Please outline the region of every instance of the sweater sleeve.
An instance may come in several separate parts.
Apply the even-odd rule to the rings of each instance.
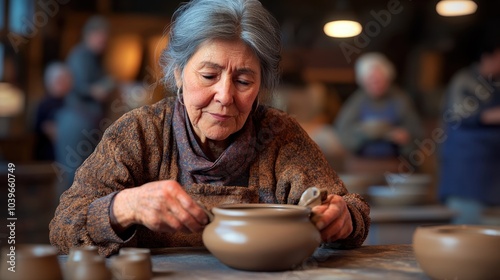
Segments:
[[[284,117],[288,124],[282,133],[282,140],[276,142],[281,142],[276,161],[275,168],[277,184],[276,189],[276,197],[279,203],[297,204],[303,191],[309,187],[315,186],[321,189],[324,188],[328,189],[328,193],[342,196],[346,203],[352,218],[353,230],[350,236],[344,240],[340,240],[328,245],[343,248],[349,248],[358,247],[362,245],[368,234],[370,222],[369,212],[370,212],[369,206],[366,202],[360,195],[348,192],[343,183],[328,163],[318,147],[309,137],[296,121],[288,117]]]
[[[124,245],[133,246],[137,241],[134,233],[128,240],[122,240],[112,229],[110,221],[110,206],[114,196],[123,189],[139,186],[151,180],[158,174],[159,164],[162,154],[162,139],[158,117],[149,114],[147,107],[126,114],[112,125],[104,134],[103,138],[93,153],[82,165],[77,171],[73,185],[62,195],[54,217],[49,226],[51,243],[58,248],[60,253],[67,254],[70,248],[86,245],[97,245],[101,255],[109,255],[117,252],[120,247]]]

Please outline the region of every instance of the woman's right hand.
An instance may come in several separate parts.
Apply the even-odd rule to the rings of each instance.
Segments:
[[[397,128],[393,128],[387,135],[387,138],[391,141],[397,144],[402,146],[406,145],[411,141],[411,137],[409,132],[404,128],[399,127],[395,127]]]
[[[126,189],[118,193],[114,199],[113,210],[115,220],[121,228],[125,229],[135,224],[141,224],[153,231],[160,232],[174,232],[178,231],[189,232],[200,232],[208,222],[208,217],[200,207],[184,190],[178,182],[170,180],[147,183],[139,187]]]

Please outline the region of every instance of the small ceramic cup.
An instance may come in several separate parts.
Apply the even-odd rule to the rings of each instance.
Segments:
[[[127,247],[123,247],[125,248],[121,248],[119,252],[119,255],[140,255],[144,256],[147,260],[149,264],[150,270],[152,271],[151,252],[151,250],[147,248],[143,248]]]
[[[138,280],[148,280],[152,278],[152,273],[150,265],[150,259],[144,255],[138,254],[121,254],[111,258],[111,269],[114,279],[119,280],[127,280],[131,279]]]
[[[0,269],[0,279],[21,280],[29,279],[36,280],[62,280],[63,278],[62,272],[57,257],[57,250],[53,247],[49,245],[42,245],[35,244],[31,245],[18,245],[11,247],[4,247],[2,251]]]
[[[70,249],[70,252],[65,266],[64,273],[65,278],[66,278],[70,279],[73,271],[73,266],[77,264],[82,262],[86,262],[93,259],[94,257],[99,256],[98,251],[98,247],[96,246],[85,246],[81,247],[75,247]]]
[[[98,255],[89,257],[84,261],[76,262],[71,266],[71,270],[65,275],[67,280],[111,280],[112,276],[111,273],[106,266],[106,263],[104,257]]]

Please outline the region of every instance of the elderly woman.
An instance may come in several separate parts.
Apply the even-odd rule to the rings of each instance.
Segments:
[[[417,114],[409,98],[392,85],[395,74],[394,66],[385,56],[379,53],[368,53],[363,55],[356,61],[355,70],[357,83],[360,87],[347,101],[343,106],[339,114],[336,124],[342,144],[355,155],[365,158],[395,158],[401,155],[406,156],[415,148],[412,140],[422,136],[421,125]]]
[[[325,243],[343,247],[359,247],[367,236],[369,224],[369,207],[359,195],[349,193],[326,161],[317,147],[295,121],[282,112],[259,105],[259,95],[272,91],[277,79],[280,50],[279,30],[275,19],[255,0],[194,0],[184,5],[174,14],[170,32],[169,45],[163,54],[165,80],[177,93],[177,97],[165,99],[153,105],[140,108],[125,115],[109,128],[95,151],[79,169],[72,187],[63,194],[54,218],[50,225],[50,237],[52,244],[58,247],[61,253],[68,253],[70,246],[98,245],[102,255],[114,254],[121,246],[158,247],[202,245],[200,233],[209,219],[197,203],[203,204],[209,208],[224,203],[281,203],[296,204],[304,190],[311,186],[328,189],[329,195],[325,203],[312,209],[322,217],[316,224]]]

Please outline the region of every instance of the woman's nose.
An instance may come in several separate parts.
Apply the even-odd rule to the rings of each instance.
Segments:
[[[215,101],[219,103],[224,106],[227,106],[233,103],[234,99],[234,87],[231,79],[230,78],[226,78],[220,80],[216,88],[216,92],[214,97]]]

